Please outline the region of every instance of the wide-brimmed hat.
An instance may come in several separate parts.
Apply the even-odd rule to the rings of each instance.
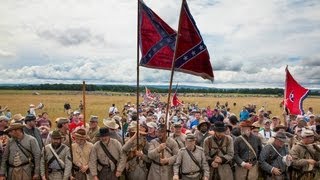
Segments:
[[[12,117],[14,121],[15,122],[24,120],[25,117],[20,114],[14,114],[16,115],[12,115],[14,116]]]
[[[213,127],[213,131],[218,132],[225,132],[226,131],[226,127],[225,123],[221,122],[223,121],[218,121],[216,122],[215,122]]]
[[[206,124],[209,129],[211,127],[211,123],[202,119],[202,121],[201,119],[198,125],[197,124],[197,129],[200,129],[200,126],[204,124]]]
[[[305,138],[304,137],[314,136],[314,131],[307,129],[303,129],[301,133],[301,137]]]
[[[74,133],[76,134],[74,134],[76,139],[81,139],[86,140],[87,138],[86,130],[81,128],[79,129]]]
[[[101,129],[100,127],[98,134],[97,132],[97,137],[103,137],[111,135],[110,134],[109,128],[103,127]]]
[[[6,130],[5,128],[5,132],[8,132],[12,130],[21,129],[25,127],[26,126],[20,123],[13,123],[11,124],[10,125]]]
[[[147,124],[147,128],[148,127],[157,129],[158,126],[157,125],[155,122],[148,122]]]
[[[64,137],[65,136],[62,136],[61,132],[58,130],[54,130],[51,135],[51,139],[60,139]]]
[[[243,121],[238,125],[241,127],[252,127],[250,128],[254,127],[251,122],[252,121],[246,120],[244,121]]]
[[[279,140],[283,142],[288,142],[288,140],[286,134],[282,132],[277,132],[274,137],[274,138]]]
[[[119,127],[120,126],[116,123],[115,119],[111,118],[112,119],[108,118],[107,119],[103,119],[103,124],[107,127],[111,129],[118,129]]]
[[[131,121],[128,127],[128,129],[132,132],[137,132],[137,122],[135,121]],[[139,133],[143,135],[146,135],[147,133],[148,132],[142,131],[143,130],[139,128]],[[141,125],[140,126],[141,128]]]
[[[280,129],[284,129],[285,131],[287,128],[287,127],[283,125],[278,125],[272,129],[274,130],[272,131],[276,132],[280,130]]]

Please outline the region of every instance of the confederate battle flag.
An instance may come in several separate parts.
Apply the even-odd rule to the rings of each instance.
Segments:
[[[286,67],[286,73],[285,92],[285,98],[284,102],[285,106],[288,110],[290,114],[299,115],[303,115],[304,113],[302,105],[303,101],[307,96],[309,92],[309,90],[303,87],[293,78],[288,69],[288,67]]]
[[[175,107],[180,106],[178,105],[183,105],[183,103],[178,99],[177,94],[176,92],[175,92],[172,98],[172,102],[171,105]]]
[[[140,61],[140,65],[150,68],[171,70],[173,57],[176,38],[176,32],[167,24],[155,13],[141,1],[139,1],[139,16],[140,20],[139,29],[139,43],[142,55],[142,57]]]
[[[209,55],[206,45],[204,43],[200,33],[192,16],[188,7],[186,0],[183,0],[182,4],[182,8],[180,13],[179,28],[176,46],[175,63],[175,70],[183,72],[192,74],[213,81],[214,77]]]

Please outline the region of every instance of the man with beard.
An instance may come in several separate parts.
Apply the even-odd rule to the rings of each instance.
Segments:
[[[234,155],[234,151],[233,140],[231,136],[225,135],[226,128],[227,128],[223,122],[219,121],[216,121],[213,128],[214,132],[214,135],[206,138],[204,142],[204,152],[208,161],[208,163],[210,167],[210,173],[211,179],[217,180],[221,179],[223,180],[224,179],[233,180],[233,173],[231,168],[232,160]]]
[[[127,140],[122,149],[125,153],[127,158],[126,172],[127,178],[129,180],[145,180],[147,179],[148,171],[148,163],[150,163],[150,160],[147,155],[148,153],[148,143],[146,139],[146,132],[147,128],[143,126],[139,125],[139,134],[138,136],[137,129],[137,122],[135,121],[131,121],[128,128],[130,138]],[[137,148],[137,135],[139,139],[139,141],[138,150]]]
[[[35,123],[36,117],[32,114],[28,114],[25,118],[25,127],[23,129],[24,133],[32,136],[35,138],[36,138],[37,141],[40,149],[42,149],[43,145],[43,144],[40,131],[37,127],[36,129],[36,121]]]
[[[39,169],[40,161],[40,151],[39,146],[36,139],[30,135],[24,134],[23,129],[24,125],[17,123],[13,123],[5,130],[11,137],[4,151],[2,158],[0,172],[0,180],[4,179],[7,174],[7,179],[16,180],[29,180],[33,179],[34,180],[39,178],[40,168]]]
[[[57,126],[58,130],[61,134],[63,138],[62,139],[62,143],[68,146],[70,146],[69,133],[69,121],[68,119],[63,117],[60,117],[56,119]],[[52,132],[50,132],[46,140],[46,143],[44,144],[48,144],[51,143],[52,139],[51,141],[52,137],[51,139]]]
[[[274,140],[272,144],[268,144],[265,146],[263,148],[260,155],[259,162],[261,168],[263,172],[264,179],[267,180],[274,180],[272,179],[279,180],[288,179],[287,174],[287,166],[291,165],[292,158],[289,154],[288,150],[285,145],[285,142],[287,142],[287,139],[285,133],[281,132],[279,132],[274,136]]]
[[[211,124],[211,123],[204,120],[201,120],[198,126],[197,127],[197,131],[195,133],[196,141],[196,145],[201,146],[199,147],[203,147],[203,143],[206,137],[210,136],[211,135],[207,132],[210,130]]]
[[[71,161],[70,150],[68,146],[62,143],[63,136],[61,135],[60,131],[56,130],[54,130],[51,135],[51,144],[46,145],[44,149],[43,150],[41,160],[41,168],[40,166],[42,180],[50,179],[64,180],[68,180],[71,175],[72,162]],[[46,173],[48,173],[48,177],[46,177]],[[46,157],[43,157],[45,153]],[[45,164],[45,160],[46,162],[48,164]],[[47,167],[48,169],[45,168]]]
[[[174,165],[174,173],[173,180],[179,180],[179,171],[181,171],[182,180],[208,180],[210,175],[209,171],[209,167],[203,149],[195,144],[195,138],[194,134],[189,133],[191,134],[187,134],[185,143],[186,145],[187,146],[179,150],[176,161]]]
[[[292,163],[293,169],[295,171],[293,171],[291,179],[302,179],[304,180],[319,179],[318,170],[319,172],[320,162],[320,153],[319,148],[316,144],[312,144],[314,143],[314,133],[313,131],[308,129],[304,129],[301,133],[301,141],[295,144],[290,151],[290,155],[291,155],[293,159]],[[317,175],[318,177],[315,176]]]
[[[117,140],[110,137],[110,132],[108,128],[104,127],[99,129],[99,133],[98,135],[100,139],[100,140],[95,143],[90,154],[89,167],[94,180],[100,180],[104,179],[117,180],[121,175],[125,167],[125,157],[123,154],[122,147],[121,143]]]
[[[250,121],[243,121],[240,123],[241,131],[241,135],[237,137],[234,143],[234,159],[237,164],[235,168],[235,179],[237,180],[250,179],[258,179],[258,166],[257,164],[260,152],[262,148],[262,144],[260,138],[252,134],[251,133],[251,128],[253,127]]]
[[[165,124],[160,124],[157,130],[157,134],[158,138],[154,139],[149,143],[148,156],[152,161],[148,176],[148,179],[157,180],[167,180],[172,178],[173,176],[173,165],[176,159],[176,155],[177,155],[179,149],[177,143],[171,138],[166,136],[167,131],[166,126]]]
[[[177,142],[178,146],[179,150],[180,149],[183,147],[185,147],[185,141],[186,135],[181,132],[182,125],[180,121],[178,122],[176,122],[173,124],[174,128],[174,133],[172,133],[170,137],[171,137]]]
[[[89,158],[93,145],[92,143],[86,141],[87,137],[85,129],[80,128],[76,131],[74,135],[75,139],[75,143],[72,144],[73,162],[73,169],[75,173],[75,179],[78,180],[83,180],[92,179],[90,178],[89,177]]]

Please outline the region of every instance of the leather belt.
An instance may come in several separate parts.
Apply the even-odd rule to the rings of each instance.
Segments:
[[[25,162],[17,166],[16,166],[12,164],[8,164],[8,166],[12,168],[16,168],[24,166],[29,164],[29,161]]]

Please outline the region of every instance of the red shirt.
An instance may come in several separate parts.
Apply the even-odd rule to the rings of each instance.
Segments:
[[[69,124],[69,131],[72,132],[73,132],[73,131],[76,127],[83,126],[83,122],[81,121],[80,120],[78,124],[76,124],[73,120],[73,122]]]

